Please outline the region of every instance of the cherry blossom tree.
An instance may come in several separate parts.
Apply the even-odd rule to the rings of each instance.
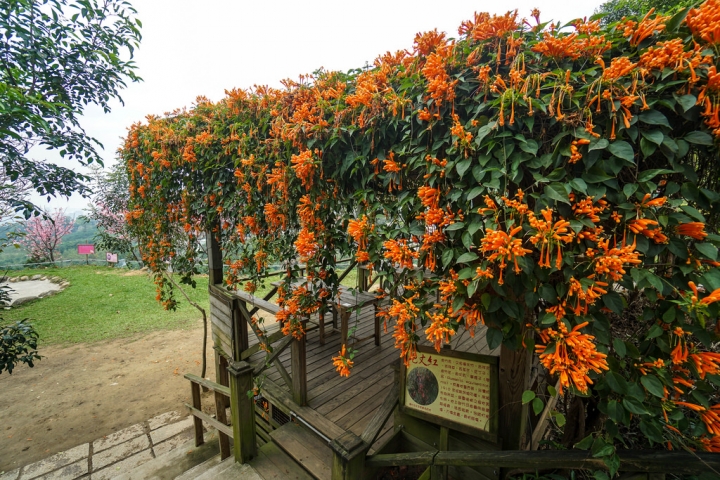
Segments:
[[[29,252],[30,258],[41,261],[46,260],[54,262],[56,257],[56,250],[64,236],[71,232],[74,226],[74,220],[65,215],[65,209],[56,209],[52,212],[45,210],[42,215],[32,217],[25,222],[26,235],[20,242]]]

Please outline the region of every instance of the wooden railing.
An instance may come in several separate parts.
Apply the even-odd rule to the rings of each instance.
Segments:
[[[223,460],[230,456],[229,440],[233,438],[233,433],[232,428],[227,425],[226,411],[225,406],[226,402],[225,398],[231,397],[231,393],[230,388],[221,385],[191,374],[185,374],[185,378],[191,382],[191,386],[192,406],[186,403],[185,405],[193,416],[195,436],[195,445],[199,446],[204,443],[203,428],[203,421],[216,428],[219,434],[219,441],[221,457]],[[214,392],[216,414],[216,418],[211,417],[202,411],[201,396],[200,387],[202,386]]]

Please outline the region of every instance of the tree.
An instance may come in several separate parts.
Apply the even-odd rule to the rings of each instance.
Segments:
[[[26,234],[20,243],[27,248],[31,259],[35,261],[47,261],[54,262],[56,258],[56,249],[60,244],[64,236],[71,232],[74,226],[74,220],[67,217],[64,209],[55,209],[54,212],[45,211],[43,215],[31,217],[25,224]]]
[[[34,365],[34,361],[41,358],[37,353],[37,348],[38,334],[30,324],[26,323],[26,320],[21,320],[10,325],[4,326],[0,326],[0,374],[5,370],[11,374],[17,363],[26,363],[31,369]]]
[[[88,212],[87,219],[96,221],[98,230],[94,241],[99,248],[122,254],[131,254],[135,260],[139,260],[135,250],[136,241],[130,232],[126,221],[127,207],[129,197],[128,188],[129,184],[121,164],[116,164],[105,171],[96,169],[93,175],[92,187],[94,192],[93,201],[87,208]]]
[[[599,6],[595,13],[601,13],[606,15],[602,20],[605,25],[622,20],[623,17],[644,16],[651,8],[655,8],[655,12],[659,14],[671,15],[683,9],[698,3],[696,0],[610,0]]]
[[[79,120],[86,106],[90,104],[101,106],[105,112],[110,112],[110,102],[114,99],[122,100],[118,93],[128,81],[139,81],[132,58],[134,50],[139,44],[141,22],[135,17],[136,11],[124,0],[7,0],[0,3],[0,95],[0,157],[10,182],[26,179],[40,195],[59,195],[68,196],[74,192],[87,193],[87,187],[82,183],[88,177],[69,168],[32,159],[29,154],[34,146],[58,151],[61,157],[85,165],[102,162],[97,148],[102,146],[97,140],[87,136]],[[26,218],[39,209],[22,196],[11,195],[5,200],[17,211],[24,211]]]

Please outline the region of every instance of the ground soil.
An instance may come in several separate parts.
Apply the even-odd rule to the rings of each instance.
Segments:
[[[0,375],[0,472],[7,471],[35,462],[53,454],[102,437],[162,413],[175,410],[185,414],[184,402],[190,403],[190,384],[182,377],[186,373],[200,374],[202,354],[202,328],[199,320],[199,326],[191,330],[162,331],[131,338],[65,347],[45,347],[39,352],[45,357],[32,368],[21,364],[10,376],[5,372]],[[207,377],[215,380],[212,343],[208,340]],[[209,398],[202,403],[213,404]]]

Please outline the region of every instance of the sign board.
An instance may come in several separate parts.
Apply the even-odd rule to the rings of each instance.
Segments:
[[[117,263],[118,261],[118,254],[112,254],[114,253],[107,252],[106,255],[106,261],[110,263]]]
[[[417,359],[404,368],[401,377],[404,381],[401,399],[404,413],[467,433],[493,440],[497,434],[498,357],[461,352],[443,349],[440,353],[429,347],[417,346]]]
[[[82,244],[77,246],[79,255],[84,255],[95,254],[95,246],[93,245]]]

